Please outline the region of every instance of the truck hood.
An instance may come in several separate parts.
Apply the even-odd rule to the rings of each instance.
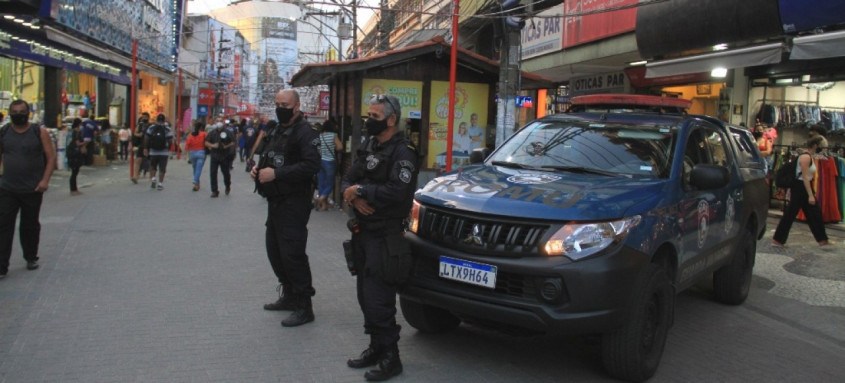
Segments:
[[[660,190],[666,185],[667,179],[655,179],[615,177],[560,171],[550,172],[481,165],[466,168],[434,179],[417,192],[415,198],[422,204],[464,211],[510,217],[527,217],[549,220],[580,220],[587,221],[610,220],[636,214],[649,209],[653,203],[641,203],[649,198],[657,203]]]

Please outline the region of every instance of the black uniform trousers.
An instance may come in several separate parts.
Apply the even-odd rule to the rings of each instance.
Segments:
[[[229,187],[231,184],[231,162],[227,158],[219,159],[212,156],[210,163],[210,183],[212,192],[219,192],[218,181],[218,168],[222,171],[223,175],[224,186]]]
[[[40,209],[43,198],[43,193],[36,192],[18,193],[0,189],[0,270],[8,270],[9,262],[11,256],[14,233],[18,212],[21,214],[19,232],[19,237],[24,259],[28,261],[37,261],[41,226],[39,221]]]
[[[803,210],[805,214],[807,223],[816,241],[819,242],[828,240],[826,233],[821,211],[818,199],[815,205],[809,204],[809,196],[802,181],[796,181],[790,189],[790,201],[781,218],[772,239],[784,245],[788,238],[789,232],[798,214],[799,210]]]
[[[312,285],[312,275],[306,250],[308,230],[307,225],[312,209],[310,195],[306,194],[272,198],[268,199],[268,215],[266,225],[265,240],[268,258],[275,274],[285,290],[296,296],[312,297],[316,292]]]
[[[396,349],[399,340],[401,327],[396,323],[396,304],[397,286],[384,283],[381,277],[382,257],[387,253],[387,246],[384,239],[388,235],[401,235],[402,220],[393,219],[369,225],[362,223],[362,231],[354,236],[354,245],[355,267],[359,271],[357,275],[357,295],[359,304],[364,315],[364,323],[365,333],[370,335],[373,345],[380,349]],[[368,230],[367,226],[381,226],[376,230]]]

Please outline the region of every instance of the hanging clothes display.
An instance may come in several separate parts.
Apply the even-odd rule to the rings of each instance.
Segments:
[[[837,190],[837,182],[840,173],[838,172],[836,159],[832,157],[815,157],[814,161],[817,170],[816,175],[813,181],[813,188],[816,193],[816,199],[822,213],[822,221],[825,223],[839,223],[842,219],[842,212],[839,203],[839,194]],[[804,211],[800,211],[797,219],[800,221],[805,221]]]
[[[763,103],[760,107],[756,115],[756,119],[770,126],[805,128],[817,123],[822,123],[829,133],[837,132],[845,134],[845,109],[839,109],[823,107],[812,104],[792,104],[788,103],[780,105]]]

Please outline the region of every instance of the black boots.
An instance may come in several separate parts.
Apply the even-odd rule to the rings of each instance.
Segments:
[[[355,359],[350,359],[347,361],[347,365],[352,368],[361,368],[368,367],[376,365],[379,359],[382,355],[382,351],[378,347],[371,343],[369,347],[361,353],[359,357]]]
[[[315,319],[311,303],[311,297],[296,297],[291,299],[295,306],[293,313],[281,322],[281,325],[285,327],[296,327],[311,322]]]
[[[263,306],[264,310],[273,311],[292,311],[296,309],[296,305],[292,296],[289,290],[285,288],[280,284],[278,289],[279,293],[279,299],[275,302],[266,304]]]
[[[378,361],[377,365],[379,369],[366,372],[364,376],[367,381],[384,381],[400,374],[403,369],[397,347],[384,352]]]

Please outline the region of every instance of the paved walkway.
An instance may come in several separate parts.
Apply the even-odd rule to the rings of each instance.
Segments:
[[[287,314],[261,310],[262,304],[276,299],[274,278],[264,252],[263,225],[266,203],[252,191],[254,186],[240,163],[235,163],[233,195],[210,199],[206,168],[201,192],[191,192],[190,167],[183,160],[172,160],[163,191],[150,190],[149,183],[131,184],[124,166],[83,168],[79,180],[83,196],[71,197],[67,190],[67,172],[56,172],[42,210],[41,269],[28,272],[16,244],[8,277],[0,282],[0,382],[278,382],[361,382],[363,371],[348,369],[344,361],[367,345],[353,280],[346,271],[339,243],[348,236],[342,212],[314,212],[311,217],[308,250],[314,272],[316,322],[295,329],[282,328],[279,323]],[[828,314],[813,305],[841,307],[843,275],[834,269],[845,264],[841,246],[829,254],[819,252],[799,233],[807,228],[797,225],[787,250],[772,250],[761,240],[755,289],[749,303],[736,309],[715,304],[695,293],[680,295],[677,327],[672,332],[660,371],[653,381],[748,381],[752,380],[833,381],[845,374],[841,354],[829,349],[845,349],[844,331],[831,320],[830,328],[796,335],[791,326],[758,312],[757,305],[794,307],[820,321]],[[599,364],[596,343],[589,339],[513,338],[469,326],[439,338],[415,332],[399,315],[403,338],[400,343],[406,372],[394,381],[503,381],[608,381]],[[795,280],[795,274],[806,274],[811,290]],[[797,365],[786,377],[779,369],[792,363]],[[713,317],[730,326],[713,328]],[[715,357],[696,361],[702,354]]]

